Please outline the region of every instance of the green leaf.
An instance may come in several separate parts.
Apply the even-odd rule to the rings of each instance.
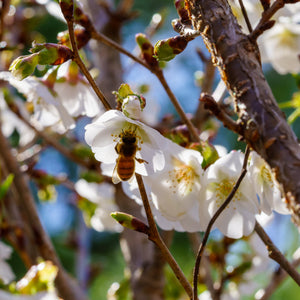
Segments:
[[[0,190],[0,200],[5,196],[11,185],[13,181],[14,177],[14,175],[13,174],[9,174],[2,184],[1,183]]]
[[[91,219],[95,213],[96,209],[97,209],[98,205],[92,202],[85,198],[81,197],[78,201],[78,208],[82,211],[84,220],[87,225],[90,226],[91,226]]]

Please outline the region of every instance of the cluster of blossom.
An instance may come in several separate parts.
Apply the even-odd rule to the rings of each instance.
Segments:
[[[29,76],[21,81],[16,78],[11,72],[0,72],[0,79],[8,82],[27,98],[27,102],[33,104],[33,113],[31,117],[32,124],[39,129],[51,127],[51,129],[61,134],[65,133],[66,131],[75,127],[75,123],[74,118],[83,115],[90,117],[94,117],[103,111],[103,106],[97,98],[90,86],[83,78],[79,71],[78,66],[70,61],[57,67],[52,68],[41,78],[33,76]],[[2,105],[4,105],[0,98]]]
[[[300,72],[299,50],[300,48],[300,3],[295,3],[291,4],[287,4],[274,15],[272,19],[276,21],[275,25],[260,36],[258,40],[258,44],[260,49],[262,62],[271,64],[276,71],[281,74],[292,73],[296,73]],[[250,22],[253,28],[257,25],[262,16],[263,8],[260,1],[252,0],[244,0],[243,2]],[[230,0],[229,3],[230,3],[234,14],[245,33],[249,33],[238,0]],[[270,4],[275,2],[274,0]]]
[[[115,184],[121,180],[116,168],[121,154],[117,150],[118,145],[124,143],[123,138],[126,134],[134,137],[130,177],[134,178],[134,172],[143,175],[149,199],[158,224],[162,229],[193,232],[205,230],[212,217],[228,196],[240,174],[245,154],[236,150],[224,155],[204,170],[201,166],[203,159],[198,151],[184,148],[164,137],[159,132],[139,121],[145,104],[142,98],[132,92],[129,86],[123,85],[119,90],[118,96],[122,103],[122,111],[113,110],[103,113],[102,107],[88,86],[80,77],[77,67],[71,63],[66,63],[59,68],[47,73],[43,79],[30,76],[21,81],[15,79],[10,72],[1,72],[0,77],[14,86],[27,97],[28,102],[32,102],[34,106],[34,111],[31,117],[41,127],[50,127],[61,133],[75,126],[74,116],[85,115],[95,118],[92,123],[86,126],[85,138],[95,154],[95,158],[102,163],[103,174],[111,176]],[[255,224],[255,216],[263,212],[269,214],[274,210],[280,213],[288,213],[284,203],[281,198],[279,187],[269,167],[257,154],[252,153],[248,168],[248,172],[231,202],[216,221],[215,226],[228,237],[239,238],[252,232]],[[112,224],[107,212],[117,210],[113,200],[113,191],[109,192],[105,200],[95,196],[101,194],[107,194],[108,186],[97,187],[96,183],[87,188],[88,184],[81,181],[76,184],[77,193],[98,205],[90,224],[99,231],[106,229],[120,231],[120,227]],[[128,182],[123,182],[124,191],[132,198],[141,203],[140,196],[137,185],[133,179]],[[87,194],[95,189],[95,195]]]
[[[203,159],[198,151],[184,148],[164,137],[159,132],[137,120],[137,115],[125,116],[121,111],[111,110],[102,115],[86,127],[85,140],[91,147],[96,159],[102,162],[102,170],[104,175],[116,177],[116,165],[119,155],[115,149],[118,144],[123,142],[122,137],[127,133],[134,135],[137,149],[132,160],[137,159],[135,166],[135,172],[144,176],[144,180],[148,197],[158,224],[162,228],[166,230],[174,229],[178,231],[196,232],[205,230],[211,218],[226,199],[234,186],[241,172],[244,158],[244,154],[239,151],[233,151],[221,157],[214,163],[204,170],[201,166]],[[281,197],[280,189],[269,166],[256,153],[252,152],[248,165],[248,171],[232,200],[216,221],[215,226],[225,235],[232,238],[238,238],[249,235],[253,231],[257,215],[261,213],[271,214],[272,210],[285,214],[289,213]],[[138,203],[142,203],[137,185],[132,172],[132,177],[127,181],[122,181],[124,192]],[[119,180],[113,180],[116,184]]]

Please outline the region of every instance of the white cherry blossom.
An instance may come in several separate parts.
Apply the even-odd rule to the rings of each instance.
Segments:
[[[15,277],[15,276],[11,268],[7,262],[5,260],[9,259],[11,255],[12,251],[12,248],[0,241],[0,283],[1,281],[5,284],[9,284]]]
[[[259,45],[261,50],[262,56],[262,61],[271,63],[272,67],[280,74],[292,73],[296,73],[300,72],[300,63],[298,55],[300,54],[300,24],[294,23],[291,18],[284,17],[280,17],[273,27],[269,30],[264,33],[259,40]]]
[[[288,214],[290,213],[282,199],[280,187],[273,174],[269,166],[256,152],[252,152],[251,157],[249,171],[251,177],[254,183],[253,187],[255,190],[260,200],[260,207],[265,214],[271,214],[272,210],[282,214]]]
[[[33,140],[35,136],[35,132],[19,118],[8,108],[2,93],[0,93],[0,116],[2,129],[4,136],[9,137],[16,129],[19,134],[19,143],[22,147],[29,143]],[[15,102],[24,118],[29,119],[29,114],[25,109],[20,99],[16,99]]]
[[[205,180],[206,190],[204,191],[205,195],[205,201],[200,201],[200,215],[206,211],[211,218],[217,210],[224,202],[230,193],[241,173],[244,156],[243,152],[233,151],[219,159],[206,170],[205,175]],[[225,235],[232,238],[238,238],[249,235],[253,231],[255,223],[255,214],[259,214],[259,206],[250,176],[247,173],[240,186],[231,201],[215,222],[215,226]]]
[[[125,115],[130,118],[140,120],[142,116],[142,111],[143,111],[140,98],[136,95],[129,95],[129,96],[124,99],[123,98],[122,106],[122,110]]]
[[[170,141],[168,148],[165,153],[166,157],[166,163],[165,167],[161,172],[157,172],[154,176],[145,177],[144,180],[150,187],[152,200],[155,207],[165,219],[174,222],[180,222],[185,231],[199,231],[205,229],[200,227],[199,214],[199,204],[197,200],[203,191],[203,179],[202,181],[203,171],[201,165],[203,159],[198,151],[186,149]]]
[[[68,61],[59,67],[57,74],[57,79],[54,84],[53,88],[56,93],[60,96],[61,102],[70,115],[74,117],[77,117],[81,115],[85,115],[89,117],[94,117],[104,112],[104,108],[102,104],[94,92],[89,84],[82,76],[79,72],[79,68],[74,62]]]
[[[115,110],[110,110],[105,113],[85,127],[85,139],[87,144],[91,146],[92,150],[95,154],[95,158],[99,161],[108,164],[116,164],[116,161],[119,155],[115,149],[116,145],[121,142],[121,136],[125,133],[129,133],[136,137],[137,148],[136,158],[145,161],[143,162],[135,162],[135,171],[140,174],[146,176],[163,169],[165,162],[163,151],[167,139],[162,136],[158,131],[138,121],[126,117],[122,112]]]
[[[79,195],[98,205],[95,212],[90,221],[93,228],[98,231],[109,231],[122,232],[123,227],[114,220],[109,214],[118,210],[118,208],[115,202],[115,188],[110,184],[104,182],[99,184],[92,182],[88,182],[84,179],[80,179],[75,183],[75,188]]]
[[[175,230],[179,232],[194,232],[199,231],[200,226],[199,221],[199,216],[197,207],[197,203],[195,204],[194,209],[189,210],[184,216],[177,220],[171,220],[165,217],[163,213],[155,207],[152,197],[151,189],[149,185],[144,180],[144,184],[146,191],[148,200],[154,217],[159,227],[164,230]],[[146,217],[146,216],[138,186],[135,178],[130,184],[127,182],[122,182],[122,186],[125,193],[128,197],[136,201],[141,207],[142,214]]]
[[[75,123],[73,119],[62,104],[56,92],[45,84],[42,79],[33,76],[29,76],[21,81],[17,80],[10,72],[0,72],[0,79],[8,81],[14,87],[27,98],[27,101],[33,103],[34,108],[33,119],[39,124],[44,127],[48,127],[50,126],[59,133],[63,133],[70,129],[75,128]]]

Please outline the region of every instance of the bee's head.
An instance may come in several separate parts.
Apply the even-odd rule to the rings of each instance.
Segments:
[[[122,133],[120,133],[119,137],[121,138],[124,143],[128,144],[132,144],[136,143],[136,137],[135,132],[129,131],[123,131],[122,129]]]

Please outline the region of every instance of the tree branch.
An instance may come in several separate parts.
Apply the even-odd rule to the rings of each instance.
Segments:
[[[275,99],[262,71],[259,52],[256,43],[243,34],[240,27],[232,13],[230,6],[226,0],[215,1],[211,0],[185,0],[194,28],[200,31],[206,45],[211,53],[213,61],[218,67],[222,77],[235,101],[236,109],[243,127],[242,135],[249,145],[266,160],[275,173],[277,179],[283,186],[289,207],[293,212],[293,217],[296,224],[300,227],[300,183],[299,179],[300,169],[300,147],[294,133],[287,123],[284,115],[278,107]]]
[[[273,243],[262,227],[260,225],[257,221],[255,225],[255,230],[256,232],[267,247],[269,257],[278,263],[281,267],[283,269],[287,272],[296,283],[300,286],[300,275],[297,271],[289,262]]]

